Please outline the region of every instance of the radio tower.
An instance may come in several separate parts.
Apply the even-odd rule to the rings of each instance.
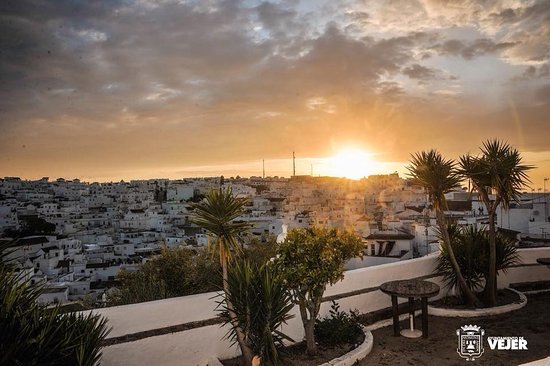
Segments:
[[[295,158],[295,154],[293,151],[293,176],[297,175],[294,173],[296,173]]]
[[[262,159],[263,169],[263,177],[265,180],[265,161],[266,160]]]

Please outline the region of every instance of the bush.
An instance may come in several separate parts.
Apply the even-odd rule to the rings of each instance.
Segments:
[[[221,272],[219,262],[204,251],[196,252],[187,248],[171,249],[164,248],[161,254],[140,266],[139,270],[135,272],[120,271],[117,277],[121,285],[108,291],[107,296],[107,304],[111,306],[135,303],[220,290],[222,286],[222,276],[217,274]]]
[[[321,320],[317,319],[315,326],[315,337],[319,344],[330,347],[342,344],[348,344],[356,342],[357,338],[363,333],[361,326],[357,318],[359,314],[355,311],[351,311],[350,314],[340,311],[339,306],[335,301],[332,301],[331,309],[328,316]]]
[[[279,268],[281,276],[292,293],[294,301],[299,307],[305,334],[306,344],[306,352],[310,355],[315,355],[317,351],[314,332],[315,324],[322,300],[323,295],[327,285],[336,283],[344,278],[344,265],[350,259],[362,255],[363,243],[360,237],[351,232],[342,230],[312,227],[308,229],[294,229],[290,230],[284,242],[278,246],[277,257],[274,261],[275,265]]]
[[[0,248],[0,304],[0,365],[67,365],[94,366],[99,364],[101,353],[101,344],[109,331],[106,325],[106,320],[98,315],[85,315],[73,313],[59,314],[59,307],[47,309],[37,302],[42,290],[42,286],[30,285],[17,276],[10,265],[2,261],[4,257],[4,248]]]
[[[285,340],[293,340],[279,330],[281,325],[293,317],[288,314],[293,306],[290,293],[274,272],[274,267],[268,264],[262,265],[245,260],[241,260],[232,263],[229,267],[228,276],[228,290],[225,298],[219,302],[221,310],[221,316],[225,324],[232,326],[228,337],[236,343],[236,327],[240,328],[244,334],[248,346],[255,354],[261,356],[261,365],[280,365],[281,361],[278,350]],[[230,312],[234,312],[233,317]]]
[[[449,225],[448,230],[451,241],[451,246],[463,276],[469,289],[475,292],[481,289],[489,273],[489,236],[487,230],[474,226],[460,227],[456,225]],[[497,233],[496,240],[496,267],[497,271],[505,271],[511,266],[519,262],[519,258],[514,239],[501,233]],[[458,283],[458,278],[450,263],[449,254],[443,247],[437,262],[436,272],[442,275],[445,286],[450,289],[456,289],[458,297],[462,297]]]

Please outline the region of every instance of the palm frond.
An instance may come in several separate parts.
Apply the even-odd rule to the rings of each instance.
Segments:
[[[410,164],[407,168],[409,178],[413,184],[424,188],[427,192],[433,204],[435,209],[446,209],[446,203],[444,195],[449,192],[458,187],[460,182],[460,178],[455,168],[456,162],[451,159],[445,159],[437,150],[433,150],[419,152],[412,155]]]
[[[210,248],[212,252],[217,252],[221,262],[231,257],[231,251],[241,251],[238,241],[238,236],[250,227],[248,223],[236,220],[245,212],[244,207],[248,200],[234,197],[230,188],[225,190],[221,189],[209,191],[202,202],[193,204],[193,210],[194,216],[191,221],[204,229],[215,237],[213,243]]]

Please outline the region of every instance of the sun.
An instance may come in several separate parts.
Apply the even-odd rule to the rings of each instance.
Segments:
[[[332,176],[349,178],[352,179],[359,179],[375,173],[378,163],[373,158],[374,154],[355,148],[347,148],[340,151],[333,156],[326,159],[327,173]]]

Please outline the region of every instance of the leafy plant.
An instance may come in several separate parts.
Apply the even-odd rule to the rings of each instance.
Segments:
[[[350,232],[333,229],[316,228],[296,229],[290,230],[284,242],[280,244],[278,251],[278,257],[275,262],[281,271],[281,275],[293,296],[293,301],[298,304],[305,333],[308,354],[312,355],[317,353],[317,346],[315,342],[314,328],[316,319],[319,312],[323,294],[327,285],[335,283],[344,278],[344,265],[349,259],[362,255],[363,244],[361,238]]]
[[[210,234],[214,236],[212,244],[209,241],[209,249],[213,255],[218,255],[222,270],[223,288],[228,315],[235,333],[234,333],[242,353],[245,365],[252,365],[253,352],[248,345],[244,333],[240,328],[231,301],[227,299],[229,291],[228,282],[228,264],[232,257],[232,252],[241,252],[242,250],[237,237],[249,229],[249,224],[245,222],[237,220],[244,212],[248,200],[234,197],[230,188],[225,190],[221,188],[221,184],[219,190],[211,190],[200,204],[193,204],[194,212],[193,222],[204,229]]]
[[[452,247],[456,258],[469,289],[474,292],[480,290],[487,279],[489,270],[489,238],[488,231],[473,225],[465,227],[460,227],[456,225],[450,225],[448,229]],[[497,271],[505,271],[511,266],[519,262],[519,257],[514,240],[507,236],[497,232],[496,239],[496,265]],[[459,297],[463,297],[456,274],[450,263],[448,252],[443,248],[438,259],[438,263],[435,270],[442,275],[445,284],[448,288],[457,290]]]
[[[279,330],[281,325],[293,317],[289,313],[293,306],[290,294],[281,280],[274,272],[273,266],[268,264],[262,265],[245,260],[238,260],[230,263],[227,282],[228,290],[224,299],[220,301],[221,316],[225,323],[231,325],[231,329],[229,337],[233,342],[237,342],[237,328],[242,331],[248,347],[256,354],[260,356],[262,365],[281,365],[281,360],[278,351],[278,347],[283,345],[283,340],[293,340]],[[231,304],[235,317],[230,316],[229,304]]]
[[[354,343],[362,333],[362,329],[358,320],[358,314],[355,310],[348,313],[340,311],[339,305],[334,301],[332,301],[331,308],[328,316],[320,320],[316,319],[315,330],[315,336],[319,344],[326,346],[334,346],[346,343]]]
[[[121,305],[167,298],[171,297],[182,296],[219,290],[222,286],[221,276],[212,276],[212,273],[220,273],[221,269],[219,263],[211,258],[207,253],[202,251],[196,252],[190,249],[184,248],[172,249],[164,248],[160,255],[141,265],[138,271],[132,272],[121,271],[116,275],[120,285],[116,288],[110,289],[107,293],[107,305]]]
[[[97,315],[90,314],[84,315],[79,313],[59,314],[59,307],[48,309],[37,302],[42,290],[41,286],[28,284],[14,272],[12,264],[4,261],[8,246],[3,243],[0,248],[0,365],[69,365],[92,366],[98,365],[101,357],[101,342],[108,335],[107,320]]]
[[[262,264],[266,263],[276,256],[277,252],[278,244],[276,241],[276,236],[270,235],[265,243],[260,242],[258,238],[254,237],[250,240],[244,250],[243,256],[248,260],[255,263]]]

